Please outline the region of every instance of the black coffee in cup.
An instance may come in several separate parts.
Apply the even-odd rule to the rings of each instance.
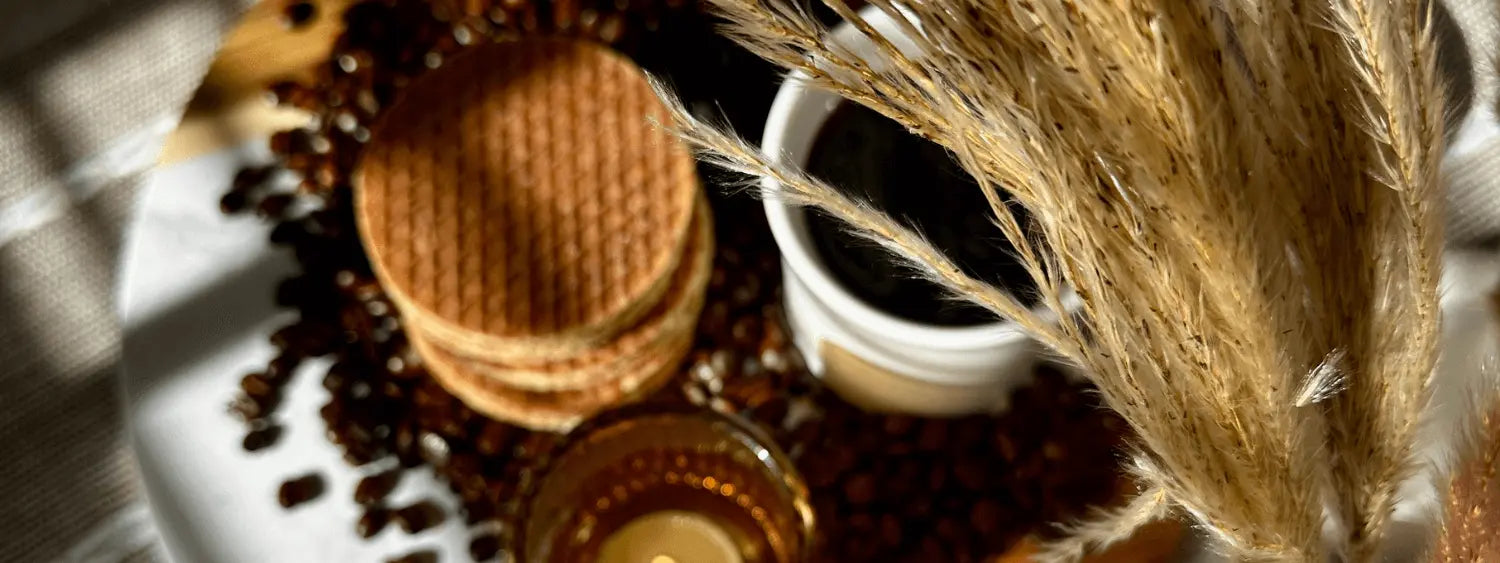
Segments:
[[[1028,304],[1035,298],[1035,285],[1014,257],[1014,249],[992,223],[988,203],[974,179],[960,167],[943,147],[909,133],[903,126],[857,103],[841,102],[817,134],[806,167],[811,174],[864,199],[922,233],[968,274],[1008,289]],[[943,290],[898,264],[886,250],[849,234],[843,223],[820,212],[809,212],[806,219],[816,251],[838,282],[858,298],[877,309],[911,321],[942,326],[968,326],[996,322],[996,317],[985,309],[946,298]]]

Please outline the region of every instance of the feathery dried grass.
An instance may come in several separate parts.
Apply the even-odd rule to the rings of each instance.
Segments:
[[[1432,563],[1451,563],[1485,561],[1500,561],[1500,489],[1500,378],[1500,368],[1495,357],[1486,357],[1481,369],[1481,377],[1470,385],[1471,389],[1465,395],[1471,402],[1460,406],[1463,412],[1458,428],[1463,429],[1454,456],[1455,463],[1448,474],[1449,478],[1442,496],[1442,528],[1428,558]]]
[[[1446,563],[1485,561],[1500,561],[1500,511],[1500,400],[1492,400],[1481,421],[1482,432],[1471,440],[1448,487],[1443,507],[1445,524],[1438,538],[1431,561]]]
[[[824,2],[874,41],[874,54],[862,56],[824,40],[826,30],[803,10],[783,0],[710,0],[729,23],[724,32],[758,54],[945,146],[979,182],[999,230],[1013,247],[1057,322],[1022,307],[1012,295],[965,275],[910,228],[675,108],[680,135],[724,166],[775,180],[791,201],[828,210],[944,287],[1020,324],[1061,355],[1085,368],[1105,399],[1136,431],[1143,484],[1213,534],[1230,554],[1245,560],[1322,560],[1333,550],[1360,562],[1374,558],[1401,479],[1410,472],[1411,440],[1435,358],[1438,229],[1437,158],[1441,151],[1441,103],[1432,74],[1431,43],[1415,0],[1334,0],[1322,9],[1293,0],[1114,0],[1037,2],[968,0],[902,3],[910,24],[889,0],[870,3],[899,21],[920,52],[905,54],[840,0]],[[1338,545],[1325,546],[1321,533],[1328,498],[1342,533]],[[1343,392],[1310,400],[1305,391],[1342,379]],[[1077,315],[1064,314],[1063,287],[1076,291],[1083,305]],[[1006,203],[1014,200],[1032,216],[1032,231],[1024,231]]]
[[[1106,548],[1118,542],[1128,539],[1140,528],[1167,515],[1170,507],[1164,491],[1157,489],[1149,489],[1138,493],[1123,505],[1109,509],[1095,509],[1088,520],[1062,526],[1063,538],[1043,545],[1033,559],[1040,563],[1060,563],[1080,560],[1088,553]]]

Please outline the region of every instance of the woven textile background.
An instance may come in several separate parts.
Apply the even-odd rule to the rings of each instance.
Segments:
[[[0,452],[0,513],[0,562],[150,560],[153,534],[138,488],[133,459],[124,442],[116,374],[120,337],[115,315],[114,288],[123,232],[143,176],[207,68],[221,38],[248,4],[249,0],[0,0]]]
[[[133,460],[124,440],[116,379],[120,334],[115,314],[114,291],[121,239],[142,179],[210,61],[221,37],[251,0],[0,0],[0,453],[0,514],[0,561],[110,561],[155,559],[154,532],[138,488]],[[1500,137],[1495,136],[1498,0],[1447,0],[1453,33],[1446,34],[1445,69],[1465,110],[1449,173],[1452,181],[1450,233],[1458,244],[1487,243],[1500,236]]]

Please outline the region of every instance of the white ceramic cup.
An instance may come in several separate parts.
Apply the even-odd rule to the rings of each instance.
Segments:
[[[1004,321],[967,327],[943,327],[909,321],[874,308],[842,287],[818,256],[807,227],[806,210],[781,202],[779,183],[766,178],[762,185],[765,214],[782,255],[785,305],[794,343],[804,352],[811,370],[847,399],[871,409],[929,415],[955,415],[1003,410],[1012,389],[1027,382],[1038,357],[1038,347],[1016,324]],[[781,162],[803,167],[817,134],[832,111],[843,100],[837,95],[808,86],[805,73],[793,72],[781,86],[769,112],[762,141],[764,152]],[[915,56],[918,48],[906,38],[892,19],[873,6],[860,12],[876,31],[904,51]],[[874,48],[869,40],[846,22],[832,30],[832,40],[867,58]]]

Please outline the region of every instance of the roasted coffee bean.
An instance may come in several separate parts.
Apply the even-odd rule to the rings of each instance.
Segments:
[[[942,449],[947,445],[948,421],[941,419],[929,419],[923,423],[917,442],[918,449],[928,452],[934,452]]]
[[[721,397],[713,396],[708,399],[707,405],[713,410],[721,413],[733,415],[738,413],[738,407],[733,403]]]
[[[744,307],[755,303],[760,296],[760,291],[761,285],[758,277],[754,274],[745,274],[741,279],[739,284],[731,291],[731,303],[736,307]]]
[[[277,385],[281,385],[288,381],[302,361],[301,357],[295,354],[284,351],[267,363],[267,368],[264,372],[264,377],[269,381]]]
[[[814,495],[811,499],[815,514],[817,514],[819,519],[819,526],[827,525],[831,529],[835,527],[840,526],[844,519],[841,516],[841,510],[843,505],[838,497],[834,495]],[[832,518],[835,516],[839,516],[838,518]]]
[[[933,514],[933,497],[930,495],[922,495],[911,499],[902,507],[904,512],[910,520],[922,520],[927,518]]]
[[[382,507],[375,506],[366,509],[356,523],[356,532],[360,537],[368,539],[380,533],[386,526],[390,518],[390,511]]]
[[[840,555],[841,560],[854,561],[876,561],[880,553],[880,546],[861,534],[851,533],[846,536]]]
[[[912,417],[900,415],[885,416],[882,422],[882,427],[886,434],[894,436],[904,436],[911,432],[915,425]]]
[[[282,217],[295,201],[294,195],[282,193],[283,194],[272,194],[265,197],[260,200],[256,207],[257,215],[263,218],[277,218]]]
[[[305,325],[298,323],[285,326],[273,332],[269,338],[269,342],[278,349],[292,351],[300,351],[300,347],[306,338],[305,332],[307,331]]]
[[[360,276],[353,271],[346,269],[336,271],[334,278],[335,284],[339,289],[350,289],[358,282],[362,281]]]
[[[282,81],[271,84],[266,90],[267,100],[271,103],[279,106],[314,111],[322,109],[319,93],[314,89],[295,81]],[[281,151],[274,151],[282,155]]]
[[[902,544],[903,532],[901,519],[894,515],[890,514],[886,514],[881,516],[879,525],[880,537],[885,547],[891,548],[898,547]]]
[[[700,333],[708,335],[716,339],[720,338],[730,329],[730,313],[729,306],[721,301],[716,301],[706,306],[699,322]]]
[[[274,445],[282,433],[282,427],[275,424],[269,424],[261,428],[251,430],[245,436],[242,443],[242,448],[246,451],[252,452],[261,450]]]
[[[273,133],[269,141],[269,147],[274,154],[287,158],[294,158],[309,159],[314,156],[316,152],[312,151],[310,139],[311,135],[306,129],[298,128]]]
[[[270,236],[270,241],[274,244],[284,246],[295,244],[301,237],[308,236],[300,221],[284,221],[277,224],[272,230]]]
[[[423,432],[419,438],[419,451],[422,459],[432,466],[439,467],[445,466],[448,462],[451,451],[448,442],[444,437],[432,432]],[[443,418],[436,424],[442,427],[451,428],[458,427],[452,418]]]
[[[773,397],[757,405],[752,406],[752,419],[763,424],[772,431],[782,430],[788,415],[789,405],[787,401]]]
[[[420,373],[419,368],[419,361],[415,354],[409,351],[395,354],[386,358],[385,366],[386,370],[392,378],[399,379],[406,379],[414,377]],[[451,430],[445,430],[446,434],[453,435]],[[399,339],[391,344],[400,344]]]
[[[295,0],[290,2],[284,7],[282,15],[284,25],[290,28],[299,28],[309,24],[315,17],[317,13],[317,7],[313,2],[305,0]]]
[[[522,467],[516,474],[515,479],[515,486],[517,490],[526,493],[530,492],[535,481],[536,473],[533,467],[543,464],[539,463],[535,465]]]
[[[463,481],[469,476],[480,476],[481,462],[479,457],[473,453],[461,451],[451,454],[441,468],[442,472],[449,477],[450,481],[461,488],[468,488],[469,483]],[[482,493],[484,483],[480,482],[479,487]],[[474,498],[478,498],[477,494]]]
[[[222,213],[229,214],[236,214],[245,210],[248,206],[248,197],[245,193],[237,191],[232,191],[223,195],[219,202],[219,206]]]
[[[257,406],[261,413],[258,418],[264,418],[268,416],[280,406],[281,402],[281,394],[278,392],[260,396],[249,397]]]
[[[273,395],[277,393],[277,388],[267,378],[264,374],[258,373],[251,373],[242,378],[240,384],[241,391],[250,397],[255,398],[265,397]]]
[[[229,412],[243,421],[252,422],[261,419],[264,415],[268,414],[260,403],[249,397],[242,394],[235,397],[229,404]]]
[[[368,445],[355,441],[348,441],[344,442],[345,450],[343,457],[347,464],[354,467],[361,467],[377,460],[378,454],[374,451],[370,449]]]
[[[344,419],[345,405],[345,400],[339,396],[335,396],[332,400],[320,407],[319,413],[324,422],[332,429]]]
[[[518,432],[513,426],[498,422],[491,421],[484,424],[483,429],[475,441],[475,448],[481,454],[487,456],[493,456],[509,451],[512,440]]]
[[[469,552],[472,559],[477,562],[489,561],[497,556],[500,549],[500,540],[498,536],[491,534],[481,534],[474,536],[469,545]]]
[[[943,517],[934,525],[934,530],[938,536],[951,544],[962,544],[965,534],[964,527],[955,519],[951,517]]]
[[[787,359],[787,355],[781,350],[775,347],[762,346],[759,355],[759,360],[761,364],[766,370],[776,374],[785,374],[790,370],[791,366]]]
[[[380,384],[379,395],[387,399],[398,400],[403,399],[406,395],[406,391],[403,387],[396,383],[391,381],[387,381]]]
[[[947,485],[950,471],[946,465],[936,465],[930,468],[928,475],[928,487],[932,490],[937,491],[941,491],[945,489]]]
[[[280,282],[275,291],[275,302],[279,305],[286,307],[296,307],[305,301],[312,294],[314,282],[301,276],[284,279]]]
[[[944,542],[935,536],[929,536],[922,539],[922,541],[919,552],[919,560],[926,561],[950,561],[952,557],[944,546]]]
[[[742,358],[739,372],[742,377],[749,379],[761,378],[765,373],[765,369],[761,364],[758,355],[747,355]]]
[[[750,314],[737,319],[731,328],[731,336],[736,346],[747,348],[753,347],[758,344],[762,336],[762,319],[756,314]]]
[[[324,490],[324,480],[319,474],[313,473],[285,481],[278,489],[277,499],[282,508],[291,508],[320,497]]]
[[[464,503],[461,510],[465,524],[472,525],[491,520],[499,515],[497,499],[505,493],[493,489],[498,485],[502,485],[502,482],[492,480],[487,483],[486,498],[478,501]]]
[[[357,368],[353,366],[351,361],[345,360],[341,360],[333,364],[325,375],[322,381],[323,387],[331,392],[336,394],[344,392],[349,386],[351,382],[359,378],[358,374],[350,373]]]
[[[873,517],[867,513],[857,513],[850,516],[846,521],[846,525],[850,531],[859,534],[866,534],[875,530],[876,523]]]
[[[1066,451],[1062,445],[1052,440],[1049,440],[1043,443],[1042,449],[1043,457],[1049,462],[1056,462],[1062,460],[1065,456]]]
[[[984,489],[990,477],[985,466],[971,460],[963,460],[952,466],[953,474],[959,484],[969,491],[980,491]]]
[[[352,49],[337,54],[333,58],[336,67],[343,73],[353,75],[370,75],[374,69],[374,58],[370,52],[358,49]],[[344,129],[353,130],[354,126],[350,126]],[[351,115],[346,113],[344,115]]]
[[[907,498],[918,492],[918,488],[924,486],[923,481],[925,467],[921,461],[907,457],[903,454],[898,454],[897,462],[886,464],[885,470],[880,474],[880,482],[883,487],[881,496],[892,498]]]
[[[850,447],[841,445],[832,447],[828,457],[828,463],[837,473],[841,474],[853,468],[859,462],[860,452]]]
[[[355,502],[362,505],[371,505],[381,502],[392,492],[399,483],[401,475],[401,469],[392,469],[364,477],[357,484],[353,494]]]
[[[392,520],[405,532],[409,534],[416,534],[442,524],[445,518],[441,507],[431,501],[421,501],[393,511]]]
[[[854,505],[864,505],[874,501],[879,493],[877,489],[878,485],[874,476],[868,473],[861,473],[851,477],[845,482],[844,489],[845,498]]]
[[[1019,454],[1018,448],[1013,438],[1008,433],[996,433],[993,443],[993,451],[997,452],[1005,462],[1012,462],[1016,460]]]
[[[956,451],[966,452],[975,451],[984,446],[990,426],[985,418],[970,417],[959,421],[949,426],[949,436],[948,447]]]
[[[403,467],[415,467],[421,464],[422,460],[419,448],[417,444],[416,431],[411,425],[403,424],[396,427],[392,447]]]
[[[809,464],[802,469],[803,476],[809,486],[818,489],[826,488],[837,482],[839,476],[833,467],[825,462],[821,462]]]
[[[529,460],[536,460],[543,459],[548,452],[556,445],[556,435],[538,432],[527,434],[513,450],[513,455],[518,458]]]
[[[262,189],[268,182],[277,168],[270,166],[254,166],[239,170],[234,177],[229,191],[249,194]]]
[[[990,499],[982,499],[973,504],[970,514],[970,524],[977,533],[987,536],[1000,533],[1003,522],[1002,509],[998,503]]]
[[[311,181],[310,187],[319,188],[315,189],[303,190],[306,192],[317,193],[325,189],[333,187],[336,183],[340,181],[341,176],[335,163],[331,161],[325,160],[319,162],[312,167],[311,172],[308,176]],[[324,152],[331,149],[331,144],[323,137],[323,141],[328,147]]]
[[[626,24],[625,19],[620,13],[610,13],[600,22],[597,33],[597,37],[602,41],[606,43],[613,43],[621,40],[624,36],[626,32]]]
[[[413,552],[394,558],[387,560],[387,563],[439,563],[439,558],[438,553],[434,550],[428,549]]]

